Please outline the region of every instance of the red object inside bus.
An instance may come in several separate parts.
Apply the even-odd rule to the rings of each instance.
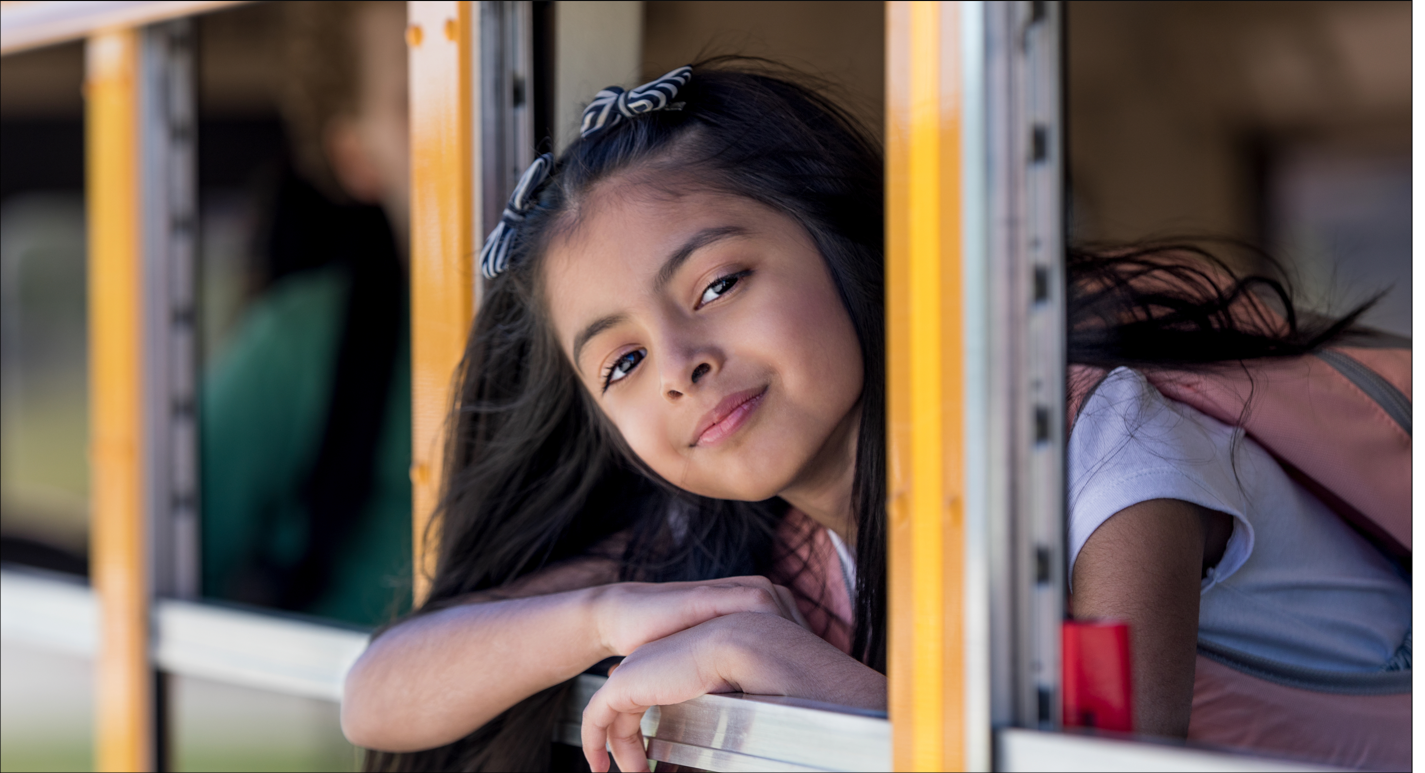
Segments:
[[[1079,727],[1121,732],[1133,732],[1132,674],[1129,643],[1129,629],[1126,623],[1115,621],[1065,621],[1062,627],[1063,699],[1063,726]]]

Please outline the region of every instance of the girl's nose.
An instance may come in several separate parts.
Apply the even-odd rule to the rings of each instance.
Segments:
[[[707,383],[706,379],[722,367],[722,358],[717,346],[709,346],[707,341],[688,340],[688,330],[675,328],[671,330],[658,348],[662,350],[658,359],[661,363],[660,376],[665,399],[676,403],[702,385]]]
[[[704,358],[699,358],[686,377],[675,381],[665,382],[666,389],[665,394],[666,398],[674,402],[680,400],[684,395],[689,393],[697,386],[699,381],[713,370],[713,366]]]

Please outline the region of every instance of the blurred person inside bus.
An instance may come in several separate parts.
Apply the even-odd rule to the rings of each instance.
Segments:
[[[404,2],[296,3],[284,9],[286,64],[281,105],[293,160],[272,190],[262,231],[265,287],[246,310],[206,376],[201,403],[202,491],[202,571],[205,596],[286,609],[370,626],[398,611],[398,592],[410,567],[410,367],[405,258],[408,222],[408,133]]]

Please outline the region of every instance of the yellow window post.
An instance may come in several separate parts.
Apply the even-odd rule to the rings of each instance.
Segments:
[[[889,694],[893,765],[896,770],[956,770],[988,767],[990,734],[987,693],[984,558],[967,551],[984,552],[983,466],[969,457],[984,441],[981,417],[969,414],[982,404],[984,326],[977,323],[985,256],[980,238],[983,223],[974,193],[980,182],[973,155],[981,112],[966,102],[972,79],[982,77],[978,64],[981,4],[960,2],[891,2],[887,4],[887,87],[886,268],[889,567]]]
[[[423,0],[409,3],[408,43],[410,60],[411,192],[411,306],[413,422],[412,466],[413,500],[414,594],[417,606],[426,598],[434,571],[438,535],[427,534],[429,521],[438,501],[453,376],[462,356],[474,312],[475,214],[473,120],[475,27],[474,2]]]
[[[149,770],[155,765],[154,682],[149,659],[149,562],[141,466],[142,430],[142,291],[139,105],[139,31],[128,29],[98,33],[89,39],[86,51],[86,161],[89,235],[88,262],[92,499],[91,522],[91,572],[100,610],[99,647],[96,662],[96,766],[98,770]]]

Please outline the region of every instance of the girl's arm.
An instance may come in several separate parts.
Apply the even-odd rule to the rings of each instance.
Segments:
[[[587,560],[546,572],[499,593],[472,596],[470,602],[407,619],[375,639],[347,675],[342,706],[342,727],[349,741],[359,746],[397,752],[431,748],[456,741],[528,696],[572,678],[609,656],[626,655],[645,644],[721,615],[747,611],[765,613],[801,621],[790,593],[760,577],[729,578],[701,583],[621,583],[580,587],[610,580],[612,567]]]
[[[1074,563],[1072,607],[1075,617],[1125,620],[1130,625],[1136,732],[1163,736],[1186,737],[1192,706],[1201,581],[1206,566],[1215,565],[1221,557],[1232,529],[1231,516],[1179,500],[1161,499],[1138,503],[1115,514],[1093,531]]]

